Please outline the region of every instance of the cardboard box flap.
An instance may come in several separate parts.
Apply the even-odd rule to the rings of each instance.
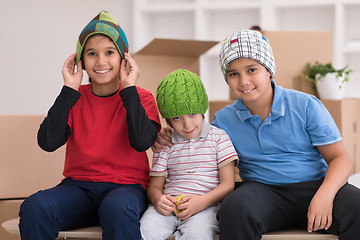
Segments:
[[[137,83],[138,86],[150,91],[156,97],[156,89],[162,78],[174,70],[179,69],[186,69],[199,75],[199,60],[200,56],[218,43],[217,41],[184,40],[168,39],[154,39],[142,49],[134,54],[133,57],[140,69],[141,74]]]
[[[176,56],[187,56],[198,57],[214,46],[219,42],[215,41],[210,41],[188,40],[164,39],[155,38],[147,45],[135,54],[148,55],[153,55]]]

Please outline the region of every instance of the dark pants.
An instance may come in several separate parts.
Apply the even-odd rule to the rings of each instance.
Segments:
[[[127,185],[99,182],[93,182],[79,181],[67,179],[56,187],[35,193],[25,200],[21,206],[19,214],[20,218],[19,226],[22,240],[47,240],[56,239],[60,230],[66,230],[74,228],[89,226],[100,224],[103,230],[103,239],[126,240],[132,239],[136,240],[141,239],[139,219],[147,207],[148,202],[146,195],[146,191],[140,184],[131,185]]]
[[[268,185],[256,182],[244,182],[225,198],[218,213],[220,236],[220,240],[261,240],[262,234],[273,231],[295,228],[307,229],[307,214],[309,203],[324,179],[321,180],[283,185]],[[360,235],[360,190],[352,185],[346,183],[338,192],[334,200],[333,211],[333,221],[331,227],[326,231],[322,230],[321,232],[338,235],[340,240],[351,240],[358,239]]]

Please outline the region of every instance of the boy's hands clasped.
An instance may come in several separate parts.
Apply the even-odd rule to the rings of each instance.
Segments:
[[[196,195],[187,195],[183,197],[182,197],[180,201],[180,203],[177,207],[177,210],[183,210],[176,214],[176,216],[177,216],[179,220],[185,220],[189,218],[195,214],[203,210],[207,207],[201,199],[202,199],[202,196]]]
[[[158,137],[157,139],[151,148],[153,152],[157,153],[160,152],[160,149],[166,150],[166,146],[171,147],[172,145],[171,138],[172,130],[169,128],[162,128],[158,133]]]
[[[159,198],[154,204],[154,206],[159,213],[165,216],[168,216],[177,210],[175,204],[177,201],[175,198],[170,195],[166,195],[164,194],[159,197]]]
[[[174,213],[178,218],[180,220],[185,220],[189,218],[195,214],[201,211],[207,207],[208,206],[204,206],[204,202],[201,200],[201,196],[193,195],[187,195],[181,198],[181,199],[178,206],[175,205],[177,201],[175,198],[170,195],[166,195],[164,194],[162,195],[161,195],[157,202],[154,206],[159,213],[165,216],[169,216],[169,215]],[[181,211],[175,214],[175,212],[180,210],[182,210]]]

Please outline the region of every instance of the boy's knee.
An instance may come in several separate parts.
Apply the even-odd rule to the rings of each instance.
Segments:
[[[182,235],[182,238],[187,239],[200,239],[198,240],[205,239],[214,239],[214,238],[219,231],[218,227],[214,225],[209,224],[204,224],[198,223],[200,224],[190,224],[183,228],[180,228],[180,231]]]
[[[250,202],[252,201],[248,201],[241,198],[233,197],[232,199],[231,197],[222,203],[217,215],[217,219],[222,227],[225,225],[236,227],[240,221],[244,225],[244,223],[250,224],[254,224],[254,222],[257,222],[258,218],[256,211],[253,210],[257,208]]]
[[[49,203],[40,195],[41,191],[32,195],[26,199],[24,201],[21,205],[20,208],[19,216],[23,218],[24,214],[32,216],[39,216],[45,213],[49,213],[51,209],[50,203]]]
[[[248,203],[242,199],[237,197],[236,195],[232,195],[230,194],[225,198],[220,207],[220,212],[225,212],[228,214],[238,214],[238,212],[246,213],[249,209]]]
[[[105,197],[102,202],[99,211],[100,215],[106,216],[115,219],[122,219],[126,218],[136,220],[140,219],[140,217],[143,212],[145,208],[144,204],[141,199],[139,199],[134,195],[130,193],[126,194],[111,194]]]

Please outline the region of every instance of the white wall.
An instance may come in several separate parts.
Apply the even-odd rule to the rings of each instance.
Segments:
[[[0,8],[2,12],[2,19],[0,23],[0,114],[46,114],[59,92],[63,84],[61,69],[66,58],[75,51],[77,38],[84,26],[96,15],[102,10],[107,10],[116,18],[127,35],[130,46],[130,53],[134,53],[133,37],[136,29],[133,29],[133,17],[132,0],[10,0],[0,0]],[[357,68],[349,87],[349,96],[359,98],[360,72]],[[358,66],[359,61],[358,56],[349,54],[349,60],[352,66]],[[217,91],[209,91],[209,97],[213,100],[218,98],[216,92],[220,92],[218,86],[210,86]],[[186,32],[178,31],[178,34],[186,36]],[[172,28],[171,22],[166,22],[167,27]],[[218,75],[222,78],[219,70]],[[170,35],[166,29],[165,32]],[[217,64],[214,68],[218,68]],[[227,88],[224,89],[228,93]],[[219,94],[223,98],[223,94]]]
[[[131,53],[132,19],[132,7],[131,0],[103,0],[99,1],[93,0],[0,0],[0,7],[2,14],[0,26],[0,114],[46,114],[61,89],[63,82],[61,71],[64,62],[68,56],[76,51],[76,42],[78,36],[85,25],[102,10],[106,10],[116,18],[128,37]]]

